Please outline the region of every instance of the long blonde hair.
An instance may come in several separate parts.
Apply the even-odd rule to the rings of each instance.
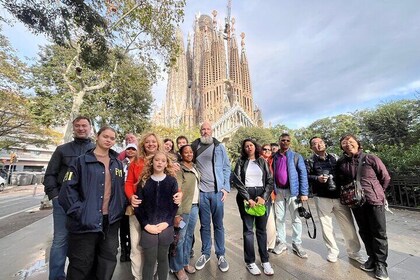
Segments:
[[[142,136],[138,146],[138,151],[136,155],[135,160],[139,160],[137,159],[142,158],[146,159],[147,155],[144,145],[147,138],[151,136],[155,137],[155,138],[157,142],[157,152],[162,151],[163,147],[162,142],[160,138],[156,133],[152,132],[148,132],[143,135]]]
[[[173,162],[171,158],[168,154],[168,153],[161,151],[157,151],[156,153],[145,158],[145,163],[139,182],[142,187],[146,184],[145,183],[151,176],[154,172],[153,167],[153,159],[158,155],[162,154],[166,157],[167,161],[167,166],[164,170],[164,174],[175,177],[176,175],[175,171],[174,170]]]

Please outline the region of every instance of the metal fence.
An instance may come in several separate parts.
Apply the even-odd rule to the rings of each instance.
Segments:
[[[406,175],[393,175],[390,186],[387,190],[387,198],[390,206],[406,208],[420,210],[420,179],[418,176]]]

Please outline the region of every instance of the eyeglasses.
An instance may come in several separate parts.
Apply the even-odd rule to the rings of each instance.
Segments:
[[[136,151],[136,149],[131,147],[130,147],[125,150],[131,150]]]
[[[282,139],[281,142],[290,142],[290,140],[288,139]]]
[[[271,151],[271,149],[269,148],[264,148],[261,150],[266,151]]]

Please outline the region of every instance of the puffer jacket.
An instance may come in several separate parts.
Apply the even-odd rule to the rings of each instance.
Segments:
[[[286,150],[287,165],[288,179],[290,188],[291,196],[293,197],[304,196],[308,196],[309,192],[309,188],[307,174],[306,166],[303,157],[299,154],[295,152],[290,149]],[[273,173],[274,190],[276,191],[278,188],[276,185],[276,166],[279,159],[279,150],[273,157],[272,167]],[[297,157],[297,161],[295,164],[295,155]]]
[[[67,227],[70,232],[75,233],[98,232],[102,231],[102,218],[103,220],[102,207],[105,184],[105,167],[95,156],[92,149],[85,154],[77,158],[74,164],[71,165],[66,174],[59,196],[59,202],[66,212],[68,217],[67,222]],[[122,162],[117,159],[118,153],[112,150],[109,151],[110,161],[109,167],[111,178],[111,195],[109,203],[109,211],[108,216],[109,224],[113,224],[121,219],[125,212],[126,200],[124,192],[124,175]]]
[[[239,158],[233,172],[233,183],[236,188],[238,192],[245,200],[249,200],[250,198],[249,194],[245,186],[246,173],[249,163],[249,159],[245,159]],[[262,197],[265,201],[268,201],[273,190],[273,178],[270,171],[269,167],[266,161],[261,157],[255,160],[256,163],[260,168],[263,174],[262,182],[263,180],[264,193]]]
[[[384,164],[377,156],[370,154],[364,154],[364,157],[362,165],[360,180],[364,193],[367,202],[372,205],[384,205],[385,201],[385,190],[389,185],[391,178]],[[362,151],[352,156],[345,154],[337,161],[337,182],[340,187],[350,183],[355,180],[359,161]]]

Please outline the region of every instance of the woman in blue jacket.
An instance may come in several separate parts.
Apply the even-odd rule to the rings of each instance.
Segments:
[[[74,164],[67,171],[59,196],[59,202],[67,214],[67,227],[69,231],[69,242],[68,253],[69,263],[66,279],[75,279],[79,280],[86,279],[111,279],[117,262],[118,236],[119,221],[125,212],[124,177],[122,164],[117,158],[119,154],[110,149],[116,142],[116,131],[109,127],[102,127],[97,134],[96,147],[78,158]]]

